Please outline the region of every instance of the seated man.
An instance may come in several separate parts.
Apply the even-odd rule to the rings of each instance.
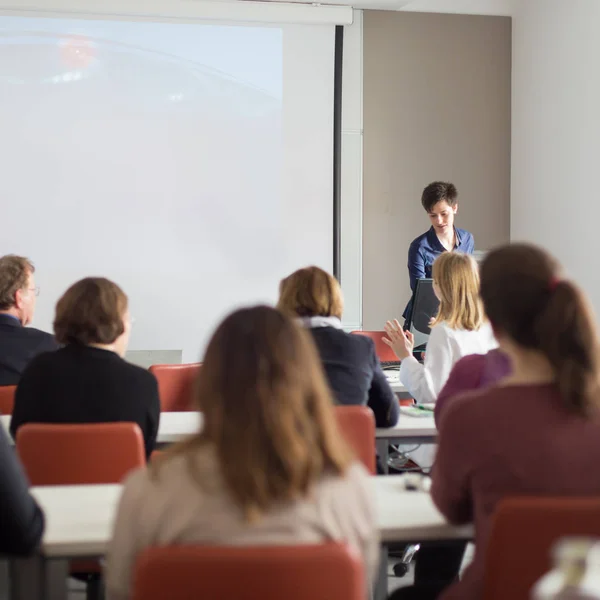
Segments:
[[[52,335],[34,328],[26,327],[32,321],[35,309],[36,300],[39,290],[35,285],[33,264],[26,258],[13,255],[0,257],[0,386],[16,385],[27,364],[39,353],[56,350],[58,345]]]

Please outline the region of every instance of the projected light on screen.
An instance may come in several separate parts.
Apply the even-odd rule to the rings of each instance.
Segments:
[[[59,44],[62,60],[66,67],[71,68],[83,69],[89,66],[95,56],[94,46],[90,40],[84,36],[70,36],[65,39],[60,40]]]
[[[51,331],[56,301],[69,285],[83,276],[102,275],[117,281],[128,295],[134,321],[130,350],[183,350],[183,361],[197,361],[214,327],[224,315],[240,305],[275,302],[280,278],[306,263],[332,268],[332,187],[334,26],[218,24],[0,16],[0,193],[3,229],[0,252],[29,255],[36,265],[36,277],[43,290],[33,325]]]
[[[241,65],[236,52],[223,52],[234,27],[202,26],[202,43],[190,35],[187,39],[167,24],[130,25],[100,22],[35,21],[23,20],[28,29],[0,33],[0,92],[9,102],[2,109],[28,110],[28,124],[8,123],[2,134],[21,141],[17,146],[23,157],[36,156],[49,166],[44,175],[50,193],[47,218],[51,220],[55,210],[68,211],[75,220],[82,201],[104,207],[95,217],[95,230],[110,229],[115,210],[128,222],[128,230],[114,234],[113,242],[127,244],[132,230],[143,229],[143,237],[160,241],[168,231],[168,247],[155,244],[144,252],[149,257],[157,251],[178,261],[189,249],[189,240],[199,235],[215,239],[211,254],[245,275],[258,271],[284,247],[269,224],[280,208],[281,113],[282,93],[281,72],[273,71],[268,79],[255,76]],[[249,54],[281,53],[281,30],[264,28],[261,32],[262,45],[243,48]],[[258,253],[249,260],[222,241],[223,233],[229,230]],[[90,225],[81,214],[81,228],[63,232],[83,244],[89,236]],[[191,178],[199,182],[197,189],[178,189],[178,181]],[[36,145],[39,138],[52,140],[52,150]],[[79,190],[89,188],[90,177],[97,181],[83,200]],[[143,214],[149,203],[155,208],[154,219]],[[71,156],[67,164],[57,163],[57,156]]]

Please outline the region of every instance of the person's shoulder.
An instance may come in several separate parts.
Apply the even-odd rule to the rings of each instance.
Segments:
[[[329,473],[322,478],[317,487],[317,493],[324,496],[339,495],[348,498],[348,496],[354,493],[361,495],[370,489],[370,476],[364,465],[359,460],[354,460],[346,469],[344,473],[338,474]]]
[[[471,390],[462,392],[456,395],[443,412],[437,429],[457,430],[464,433],[472,428],[477,428],[490,421],[493,407],[501,406],[501,403],[507,392],[501,387],[488,387],[490,388]]]
[[[454,365],[452,371],[452,375],[455,376],[467,375],[472,376],[478,379],[483,371],[487,361],[487,355],[483,354],[472,354],[460,358]]]
[[[466,245],[474,246],[474,237],[472,233],[467,230],[456,227],[456,231],[460,237],[461,243],[460,245],[462,249]]]
[[[429,230],[428,230],[416,237],[411,243],[409,249],[414,250],[420,248],[424,243],[427,239],[429,232]]]
[[[434,324],[431,328],[429,337],[428,344],[430,344],[432,340],[440,342],[447,339],[456,337],[458,331],[454,329],[445,321],[441,321]]]
[[[146,388],[157,388],[157,381],[154,375],[144,368],[129,362],[122,358],[118,358],[120,359],[114,363],[121,377],[132,385],[134,385]]]
[[[373,341],[367,336],[347,332],[340,328],[332,327],[317,327],[310,330],[316,342],[333,343],[339,348],[350,349],[365,349],[365,351],[374,346]]]
[[[22,327],[20,330],[24,336],[32,340],[35,340],[37,344],[42,344],[45,346],[49,346],[54,348],[58,348],[58,345],[53,335],[45,331],[32,327]]]

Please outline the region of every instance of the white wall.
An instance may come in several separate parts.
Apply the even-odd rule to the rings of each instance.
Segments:
[[[511,239],[531,241],[545,246],[562,262],[569,274],[581,284],[591,296],[596,312],[600,312],[600,280],[596,275],[595,261],[598,251],[598,198],[597,183],[600,130],[600,41],[597,28],[600,21],[600,2],[596,0],[525,0],[517,10],[513,23],[513,63]]]

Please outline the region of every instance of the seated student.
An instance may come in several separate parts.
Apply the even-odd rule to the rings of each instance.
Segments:
[[[480,389],[493,385],[510,373],[510,358],[499,349],[495,349],[485,354],[473,354],[460,359],[454,366],[446,383],[437,398],[434,412],[436,424],[439,422],[442,412],[450,400],[462,392]]]
[[[14,409],[10,427],[14,438],[20,426],[26,423],[88,423],[128,421],[137,423],[143,432],[147,457],[154,449],[160,414],[157,381],[151,373],[122,359],[128,344],[131,327],[127,296],[115,283],[103,278],[86,278],[72,285],[57,303],[54,327],[57,340],[66,346],[55,352],[42,354],[32,361],[23,374],[16,391]]]
[[[308,335],[288,317],[275,309],[260,306],[239,310],[228,316],[215,332],[207,348],[197,387],[198,406],[204,417],[203,430],[185,442],[173,447],[146,469],[132,473],[125,482],[108,553],[106,576],[107,600],[130,599],[132,570],[139,553],[154,544],[271,545],[311,544],[331,540],[344,540],[363,556],[367,576],[375,577],[379,548],[367,471],[353,458],[336,425],[331,398],[316,351]]]
[[[26,258],[13,255],[7,255],[0,258],[0,386],[16,385],[27,364],[37,355],[43,352],[56,350],[58,345],[53,336],[43,331],[28,326],[33,319],[39,289],[35,285],[33,264]]]
[[[34,552],[40,541],[44,530],[44,517],[42,511],[28,491],[28,484],[22,469],[9,442],[3,427],[0,424],[0,555],[26,555]]]
[[[382,370],[372,340],[363,336],[352,335],[343,331],[341,324],[343,305],[342,291],[337,280],[321,269],[313,266],[296,271],[281,282],[278,308],[290,316],[295,317],[309,330],[318,350],[327,379],[338,405],[368,405],[374,412],[377,427],[391,427],[397,424],[399,413],[399,403]]]
[[[418,403],[433,403],[450,375],[452,367],[461,357],[475,353],[484,354],[497,345],[490,327],[485,318],[479,295],[479,281],[478,266],[471,256],[460,253],[446,253],[438,257],[433,266],[433,289],[440,302],[439,311],[432,324],[430,336],[428,340],[424,365],[418,362],[412,355],[414,343],[412,334],[403,332],[397,320],[393,323],[388,321],[385,327],[388,338],[383,339],[390,346],[401,361],[400,379]]]
[[[499,501],[506,497],[522,495],[545,496],[600,496],[600,443],[600,359],[597,327],[586,300],[577,286],[561,277],[558,263],[544,251],[534,246],[519,244],[496,249],[484,261],[481,273],[481,296],[501,349],[510,359],[512,372],[493,387],[455,397],[442,414],[439,426],[439,449],[432,480],[432,498],[439,509],[451,523],[475,522],[475,559],[463,574],[462,581],[446,591],[442,598],[474,599],[482,597],[484,566],[492,515]],[[419,594],[405,597],[434,598],[435,590]]]
[[[474,239],[471,233],[467,231],[454,226],[454,221],[458,208],[458,193],[456,187],[451,183],[438,181],[430,184],[423,190],[421,202],[430,219],[431,225],[430,229],[411,242],[408,253],[408,270],[411,290],[414,292],[417,280],[425,278],[431,278],[433,264],[437,257],[446,252],[459,251],[463,253],[472,254],[474,250]],[[405,320],[409,318],[412,310],[412,298],[404,310],[403,316]]]

